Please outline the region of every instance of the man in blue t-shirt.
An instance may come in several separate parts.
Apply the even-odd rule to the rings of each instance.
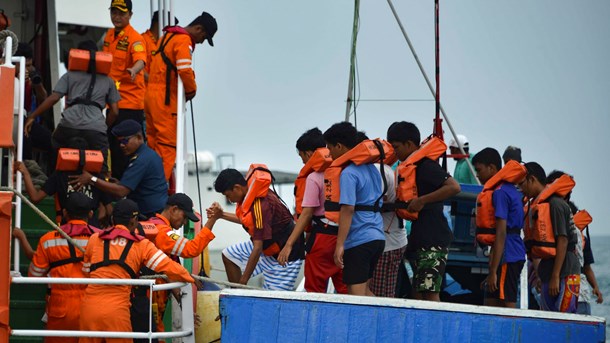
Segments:
[[[372,164],[366,164],[360,165],[350,164],[341,172],[340,181],[340,207],[339,226],[334,259],[337,266],[343,269],[343,281],[347,286],[349,294],[374,296],[367,284],[372,277],[379,258],[383,252],[385,244],[385,237],[383,231],[383,222],[380,212],[364,210],[355,210],[358,205],[372,206],[378,201],[380,206],[382,192],[381,177],[377,168]],[[324,134],[324,139],[333,159],[336,159],[352,149],[365,138],[364,134],[358,132],[350,122],[342,122],[333,125]]]
[[[495,240],[491,251],[489,263],[489,273],[483,284],[485,288],[485,305],[492,306],[516,308],[517,295],[520,275],[525,261],[525,246],[519,233],[523,226],[524,215],[523,208],[523,195],[514,184],[507,182],[502,182],[492,195],[492,204],[494,209],[496,225]],[[474,156],[472,162],[480,180],[484,183],[494,176],[502,167],[502,160],[498,151],[492,148],[485,148]]]
[[[125,155],[129,156],[129,163],[119,182],[112,182],[108,180],[102,180],[84,171],[82,175],[70,176],[70,184],[78,189],[87,185],[91,185],[107,193],[120,198],[126,197],[136,202],[142,214],[148,217],[152,217],[163,210],[167,201],[168,186],[164,174],[161,157],[144,143],[142,128],[137,121],[129,119],[122,122],[112,129],[112,134],[116,136],[122,150]]]

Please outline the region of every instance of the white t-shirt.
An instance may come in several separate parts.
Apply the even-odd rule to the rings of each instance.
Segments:
[[[385,244],[384,252],[399,249],[407,245],[407,236],[405,228],[399,228],[401,219],[397,217],[396,212],[392,211],[393,212],[382,212],[384,234],[386,239]],[[387,190],[383,199],[383,203],[393,203],[396,198],[395,178],[394,171],[391,166],[384,165],[384,172],[387,184]],[[376,164],[377,168],[381,171],[380,164]],[[384,186],[382,178],[382,187]]]

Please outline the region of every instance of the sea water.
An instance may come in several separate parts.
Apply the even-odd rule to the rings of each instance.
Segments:
[[[609,317],[610,319],[610,236],[593,236],[591,239],[592,245],[591,245],[595,261],[592,267],[595,273],[599,288],[603,295],[604,299],[604,304],[598,304],[592,301],[592,315],[606,318],[606,323],[607,333],[610,328]]]

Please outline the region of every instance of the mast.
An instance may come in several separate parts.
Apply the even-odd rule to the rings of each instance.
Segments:
[[[443,140],[442,120],[440,117],[440,48],[439,15],[439,0],[435,0],[435,79],[436,83],[435,96],[435,118],[434,123],[433,134]]]
[[[397,13],[391,0],[386,0],[394,16],[409,47],[419,68],[421,73],[425,80],[431,93],[436,97],[436,92],[429,79],[423,67],[408,35]],[[439,99],[438,103],[438,107],[452,135],[455,139],[462,154],[466,155],[462,145],[457,138],[457,135],[442,105]],[[467,164],[472,174],[474,175],[477,182],[480,186],[480,181],[476,178],[476,174],[473,166],[470,160],[466,159]]]
[[[359,27],[359,6],[360,2],[359,0],[355,0],[354,11],[354,17],[352,35],[352,39],[350,59],[350,66],[348,88],[346,104],[345,121],[349,123],[350,114],[352,110],[353,101],[356,99],[355,93],[356,94],[354,85],[355,81],[356,63],[356,52],[357,38]]]

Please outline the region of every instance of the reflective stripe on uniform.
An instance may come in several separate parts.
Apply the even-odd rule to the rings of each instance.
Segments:
[[[183,63],[186,63],[191,64],[192,62],[192,60],[190,59],[179,59],[175,61],[176,65]]]
[[[154,270],[163,259],[165,259],[166,255],[161,251],[159,249],[148,262],[146,266],[148,268]]]
[[[185,65],[177,66],[176,70],[177,68],[177,70],[188,69],[192,69],[190,63],[189,65]]]
[[[51,247],[68,246],[69,244],[67,240],[63,238],[58,238],[54,239],[48,240],[43,243],[43,248],[47,249]],[[82,247],[86,247],[88,243],[88,239],[73,239],[73,240],[78,246]]]
[[[188,239],[184,238],[182,238],[182,240],[180,244],[180,248],[178,250],[176,254],[176,256],[180,256],[183,250],[186,245],[187,242],[188,244]]]
[[[175,256],[179,246],[183,239],[182,237],[175,241],[174,246],[170,254]]]
[[[29,267],[29,273],[34,276],[40,277],[45,276],[48,271],[48,268],[45,269],[36,267],[35,265],[31,263]]]

